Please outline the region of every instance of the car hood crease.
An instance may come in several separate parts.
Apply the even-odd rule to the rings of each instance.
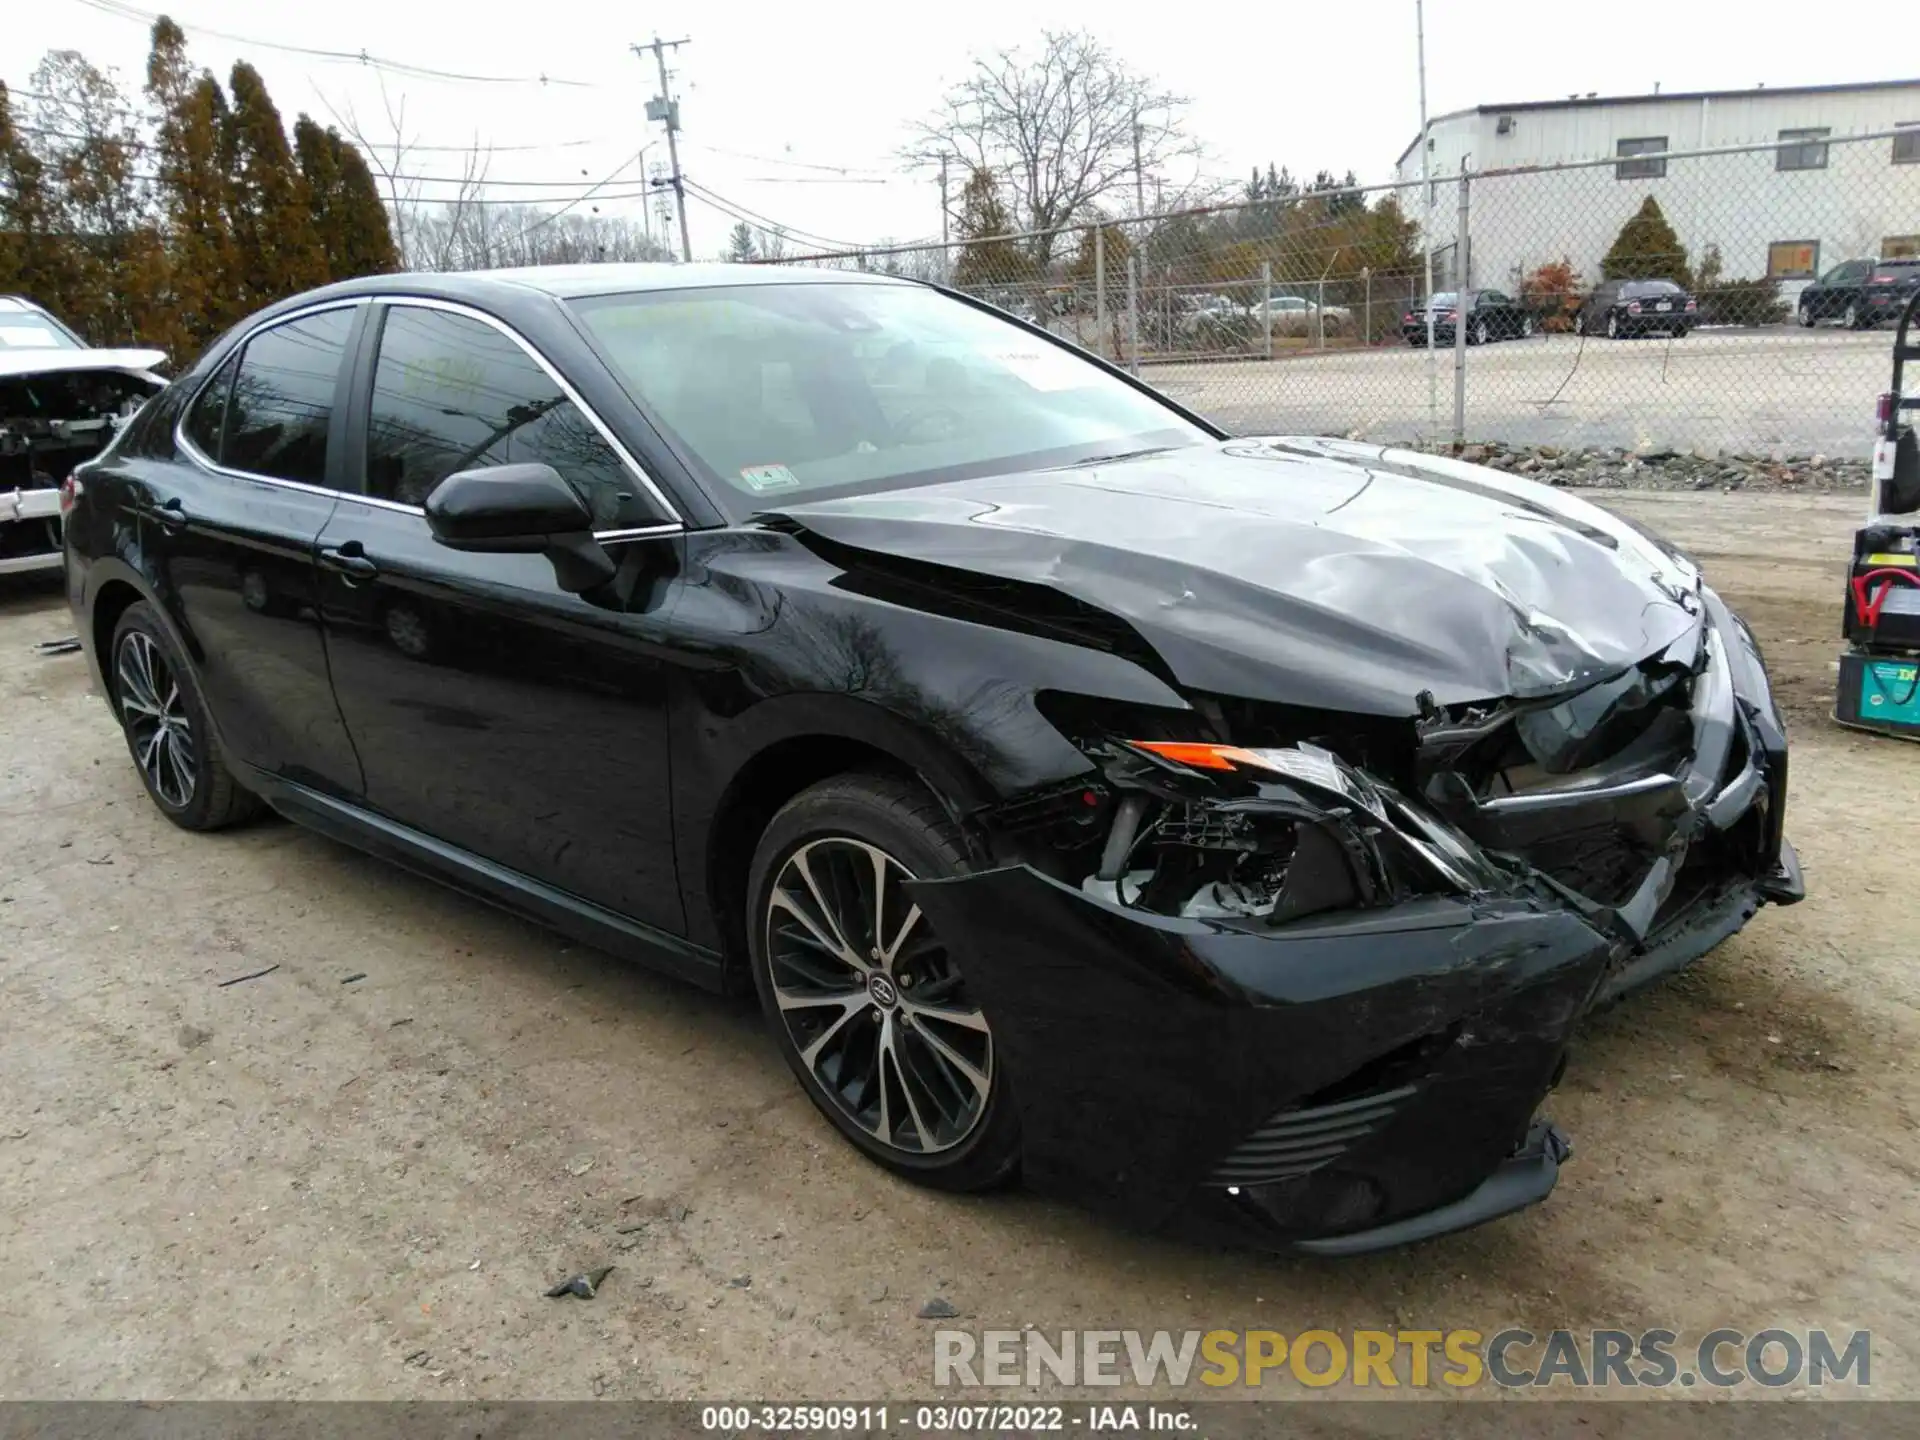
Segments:
[[[1586,501],[1537,484],[1447,459],[1347,442],[1302,440],[1220,442],[1064,471],[1028,472],[784,506],[768,514],[851,550],[1048,587],[1127,620],[1186,687],[1258,700],[1384,715],[1416,714],[1422,690],[1442,704],[1570,692],[1658,653],[1697,625],[1699,576],[1688,561]]]

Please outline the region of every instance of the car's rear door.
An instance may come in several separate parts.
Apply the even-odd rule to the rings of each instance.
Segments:
[[[666,576],[678,552],[678,522],[551,366],[504,324],[477,311],[435,302],[393,300],[376,306],[356,380],[349,461],[357,494],[343,496],[319,539],[321,593],[336,697],[362,761],[367,807],[414,830],[667,931],[685,931],[673,852],[663,637],[669,586],[646,586],[624,612],[592,604],[558,588],[549,561],[538,555],[460,553],[434,542],[421,507],[436,483],[455,471],[528,461],[552,464],[587,498],[610,552]]]
[[[176,434],[176,461],[132,467],[142,548],[163,600],[181,627],[221,736],[232,756],[245,764],[334,793],[354,793],[360,786],[359,767],[331,689],[320,621],[314,557],[317,540],[335,504],[342,458],[344,361],[365,307],[350,301],[298,313],[258,330],[206,381],[191,403]]]

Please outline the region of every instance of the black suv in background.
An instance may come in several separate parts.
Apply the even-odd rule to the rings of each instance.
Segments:
[[[1820,320],[1836,320],[1849,329],[1868,327],[1886,319],[1896,318],[1909,296],[1920,287],[1920,257],[1880,260],[1851,260],[1838,265],[1802,291],[1796,304],[1799,324],[1810,327]]]
[[[1666,279],[1608,280],[1597,286],[1580,315],[1581,334],[1605,334],[1608,338],[1619,339],[1665,330],[1676,338],[1684,337],[1697,321],[1697,300],[1677,283]]]

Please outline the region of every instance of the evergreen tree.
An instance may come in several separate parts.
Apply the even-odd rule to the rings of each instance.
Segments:
[[[393,271],[399,268],[388,217],[371,174],[357,148],[331,127],[324,129],[303,113],[294,125],[294,153],[311,205],[313,226],[327,281]]]
[[[346,278],[394,272],[402,268],[387,209],[381,198],[374,177],[359,149],[329,127],[327,133],[334,152],[339,179],[332,203],[339,215],[344,251],[335,258],[334,278]]]
[[[1691,282],[1687,253],[1653,196],[1649,195],[1636,214],[1627,221],[1602,260],[1601,272],[1604,279],[1668,279],[1685,287]]]
[[[736,263],[746,263],[757,259],[754,234],[751,226],[745,220],[736,224],[730,235],[724,259]]]
[[[238,291],[248,311],[323,282],[327,263],[312,222],[312,207],[305,182],[295,164],[280,117],[257,70],[243,61],[235,63],[229,80],[234,105],[228,122],[229,209],[237,260]]]
[[[223,91],[211,73],[194,71],[187,59],[184,33],[164,15],[153,26],[145,89],[155,113],[153,155],[156,206],[168,263],[168,300],[147,339],[169,352],[180,364],[246,311],[238,292],[239,276],[229,216],[225,158],[228,109]]]
[[[953,284],[962,290],[1016,283],[1029,277],[1033,265],[1028,255],[1013,241],[996,238],[1007,234],[1012,228],[1011,219],[992,172],[978,168],[971,173],[961,195],[961,209],[955,226],[964,245],[953,273]]]

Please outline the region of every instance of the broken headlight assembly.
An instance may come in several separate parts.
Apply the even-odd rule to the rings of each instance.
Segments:
[[[1186,918],[1276,925],[1326,911],[1397,903],[1424,894],[1476,894],[1498,885],[1501,871],[1455,828],[1315,744],[1251,747],[1189,741],[1115,740],[1087,747],[1113,791],[1112,817],[1093,873],[1078,879],[1083,891],[1117,905]]]

